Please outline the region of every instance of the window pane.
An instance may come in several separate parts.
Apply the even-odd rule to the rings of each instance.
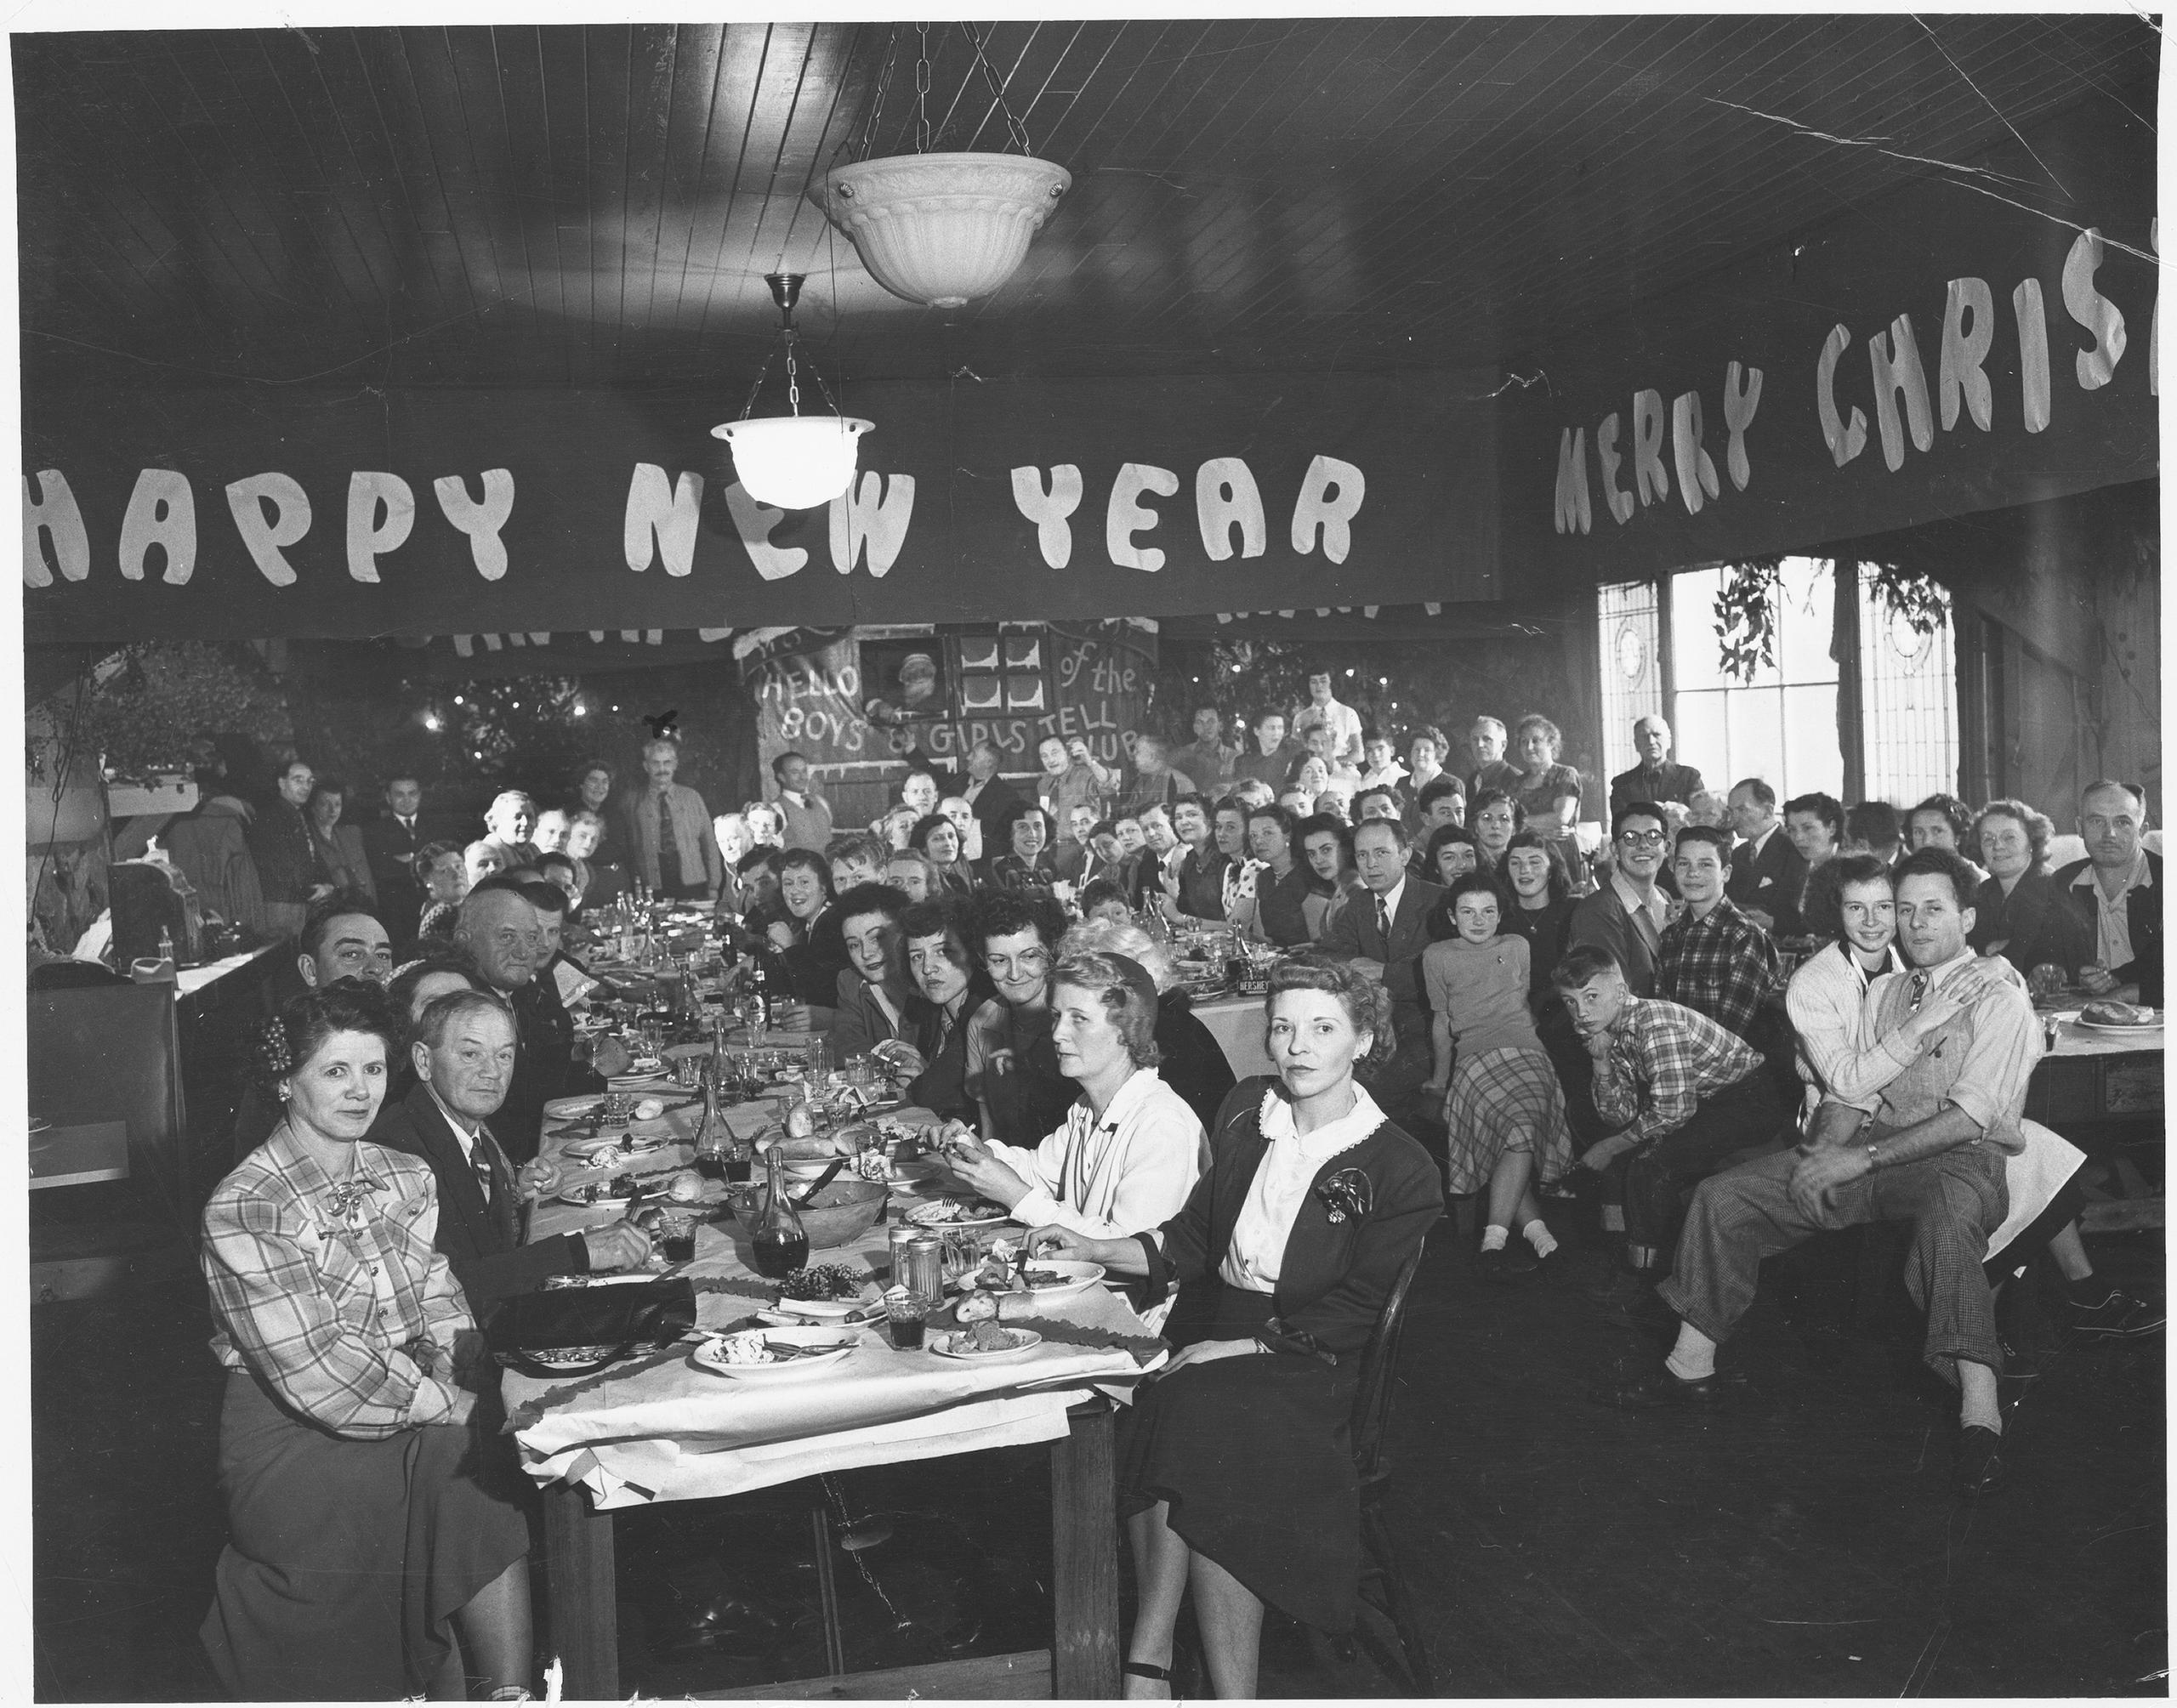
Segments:
[[[1723,572],[1712,569],[1680,573],[1673,578],[1671,641],[1676,684],[1681,696],[1691,690],[1722,688],[1725,684],[1719,666],[1718,642],[1714,632],[1714,604]]]
[[[1685,572],[1673,578],[1672,664],[1677,686],[1670,713],[1679,754],[1721,792],[1742,777],[1760,776],[1784,796],[1818,790],[1837,793],[1844,769],[1834,725],[1838,667],[1829,655],[1833,621],[1833,567],[1828,560],[1802,557],[1784,559],[1771,606],[1776,666],[1759,670],[1752,684],[1723,674],[1713,607],[1729,571],[1719,569]]]
[[[1782,798],[1819,791],[1842,798],[1843,765],[1837,731],[1837,690],[1833,683],[1794,686],[1782,689],[1784,740],[1783,780],[1777,785]]]
[[[1792,558],[1784,559],[1774,613],[1778,629],[1776,654],[1782,680],[1785,683],[1836,682],[1838,667],[1829,655],[1833,623],[1833,565],[1827,559]]]
[[[1866,714],[1863,749],[1868,797],[1887,799],[1906,808],[1932,793],[1956,789],[1958,750],[1954,637],[1948,595],[1942,593],[1942,625],[1924,637],[1892,613],[1870,575],[1863,570],[1859,590],[1862,701]]]
[[[1605,779],[1631,768],[1638,758],[1632,746],[1631,725],[1640,715],[1663,712],[1660,660],[1659,603],[1653,582],[1608,585],[1598,589],[1598,619]]]
[[[1773,688],[1735,689],[1726,692],[1726,716],[1734,778],[1761,776],[1776,788],[1781,797],[1787,791],[1783,763],[1785,756],[1780,691]]]

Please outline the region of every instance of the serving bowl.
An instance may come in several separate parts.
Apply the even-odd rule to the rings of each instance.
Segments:
[[[884,1183],[864,1181],[843,1173],[842,1177],[817,1193],[810,1206],[793,1205],[813,1251],[830,1249],[846,1244],[876,1224],[883,1217],[890,1191]],[[753,1226],[768,1206],[769,1194],[766,1184],[753,1183],[744,1199],[736,1199],[736,1214],[745,1226]],[[789,1189],[789,1202],[794,1201],[794,1194]]]

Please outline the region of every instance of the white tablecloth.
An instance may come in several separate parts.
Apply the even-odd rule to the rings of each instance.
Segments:
[[[1218,1041],[1237,1078],[1271,1075],[1276,1071],[1264,1045],[1265,1026],[1265,1000],[1261,996],[1223,997],[1194,1005],[1193,1011]]]
[[[929,1351],[895,1351],[881,1328],[871,1328],[844,1363],[801,1382],[742,1382],[701,1369],[683,1353],[663,1365],[582,1387],[516,1433],[526,1468],[541,1484],[567,1479],[588,1485],[600,1509],[730,1495],[827,1472],[1058,1438],[1067,1433],[1066,1409],[1092,1392],[1126,1390],[1144,1371],[1129,1351],[1046,1342],[1021,1360],[991,1365],[948,1360]],[[1004,1316],[1037,1315],[1084,1328],[1136,1336],[1151,1331],[1121,1298],[1100,1288],[1049,1307],[1008,1299]],[[691,1277],[724,1277],[759,1286],[738,1228],[730,1222],[701,1226]],[[531,1237],[576,1229],[620,1213],[620,1206],[540,1206]],[[887,1236],[883,1223],[847,1246],[811,1255],[814,1262],[887,1263]],[[747,1316],[761,1302],[736,1293],[698,1293],[699,1324],[716,1327]],[[509,1412],[564,1384],[508,1371],[503,1389]],[[690,1153],[677,1147],[638,1157],[624,1166],[643,1173],[667,1170]],[[737,1130],[771,1119],[768,1107],[749,1104],[726,1112]],[[668,1117],[681,1128],[695,1110]]]

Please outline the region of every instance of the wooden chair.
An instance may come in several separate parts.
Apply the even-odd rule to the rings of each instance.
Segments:
[[[1384,1509],[1391,1487],[1392,1468],[1383,1455],[1383,1442],[1396,1389],[1395,1376],[1405,1305],[1424,1253],[1418,1246],[1397,1278],[1361,1358],[1350,1424],[1353,1458],[1359,1481],[1362,1600],[1387,1620],[1395,1634],[1414,1696],[1428,1698],[1439,1694],[1433,1664],[1417,1622],[1394,1549]]]

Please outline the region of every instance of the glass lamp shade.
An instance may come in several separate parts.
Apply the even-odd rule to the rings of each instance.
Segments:
[[[1071,184],[1065,168],[1032,157],[982,152],[919,154],[867,160],[835,169],[809,195],[853,244],[872,276],[893,294],[929,307],[953,308],[998,289],[1020,264],[1031,240]]]
[[[828,416],[791,416],[739,420],[713,427],[712,434],[727,440],[741,485],[758,502],[784,510],[806,509],[825,504],[846,491],[856,469],[859,435],[873,428],[869,420]]]

